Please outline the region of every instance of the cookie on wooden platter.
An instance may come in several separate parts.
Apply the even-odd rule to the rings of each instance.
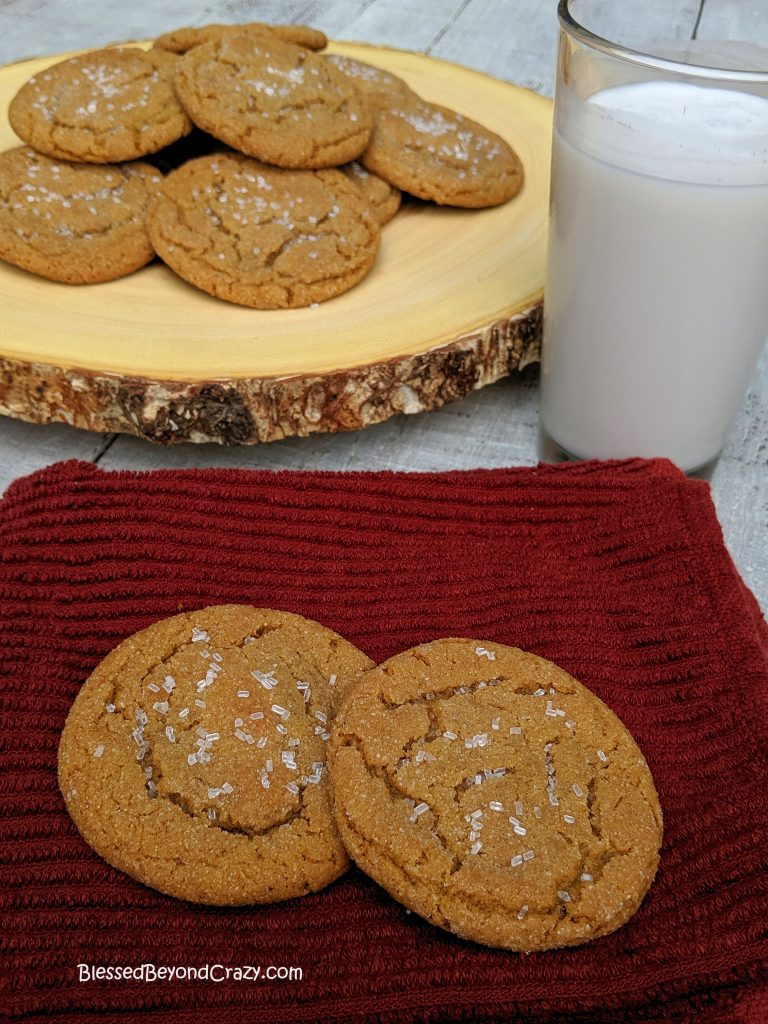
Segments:
[[[523,166],[516,153],[502,138],[471,119],[447,108],[414,97],[401,100],[390,109],[378,108],[369,145],[360,159],[366,168],[402,190],[423,199],[446,205],[475,208],[499,205],[514,197],[523,186]]]
[[[185,27],[163,34],[154,41],[155,47],[179,54],[184,54],[195,47],[233,34],[245,32],[253,35],[270,36],[315,51],[323,50],[327,44],[327,37],[321,31],[305,25],[274,25],[258,22],[232,24],[213,24],[197,27]]]
[[[12,127],[19,137],[40,152],[56,158],[82,162],[111,163],[136,159],[159,150],[181,138],[192,129],[192,123],[176,97],[172,81],[177,58],[170,53],[126,47],[116,47],[94,51],[62,61],[35,75],[20,89],[11,102],[8,115]]]
[[[356,160],[339,168],[358,188],[374,214],[381,227],[387,224],[395,215],[400,207],[402,199],[401,191],[373,173],[368,171]]]
[[[100,663],[78,693],[63,730],[59,750],[59,783],[69,812],[85,841],[106,861],[141,882],[170,895],[199,903],[226,905],[274,902],[321,889],[345,871],[349,861],[333,824],[327,788],[326,753],[329,726],[339,697],[372,662],[363,653],[321,624],[285,612],[229,604],[164,619],[125,640]]]
[[[522,952],[579,944],[615,930],[634,914],[655,876],[662,836],[662,816],[650,771],[634,740],[619,719],[590,691],[553,663],[503,644],[446,638],[404,651],[363,676],[342,704],[335,721],[329,753],[334,812],[345,845],[356,863],[398,900],[434,924],[475,942]]]
[[[148,215],[148,231],[157,254],[181,277],[211,295],[254,308],[273,309],[306,306],[332,298],[356,284],[371,269],[379,246],[379,226],[357,187],[339,170],[289,171],[262,164],[240,154],[224,153],[188,162],[168,176]]]
[[[56,160],[25,146],[0,153],[0,258],[21,268],[51,280],[72,284],[91,284],[115,279],[128,274],[149,262],[155,255],[146,230],[146,214],[150,201],[158,192],[162,178],[154,168],[140,161],[118,165],[74,163]]]
[[[389,106],[399,98],[414,95],[408,85],[400,78],[389,71],[345,55],[337,54],[327,54],[325,59],[350,78],[361,93],[375,105]]]
[[[372,123],[371,111],[347,76],[332,66],[321,56],[281,40],[241,33],[222,37],[191,49],[179,62],[175,82],[177,94],[196,125],[233,148],[270,164],[293,169],[314,169],[335,166],[357,158],[368,144]]]

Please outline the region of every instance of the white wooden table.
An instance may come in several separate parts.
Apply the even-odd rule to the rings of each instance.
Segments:
[[[118,0],[0,0],[0,64],[32,56],[150,37],[182,25],[253,20],[311,23],[332,37],[416,50],[457,62],[551,95],[556,39],[556,0],[223,0],[149,0],[133,4]],[[535,464],[537,460],[538,380],[531,371],[496,384],[439,411],[395,418],[365,431],[287,440],[263,446],[234,448],[188,445],[164,448],[127,436],[93,434],[62,426],[36,426],[0,417],[0,493],[13,479],[63,458],[89,459],[106,469],[216,466],[270,468],[434,470]],[[712,492],[728,547],[744,578],[766,610],[768,598],[768,349],[728,439],[712,480]],[[722,33],[768,45],[768,4],[752,0],[646,0],[635,9],[646,22],[669,26],[673,39],[715,38]]]

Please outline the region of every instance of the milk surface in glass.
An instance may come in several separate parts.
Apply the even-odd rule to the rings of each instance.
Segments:
[[[571,111],[562,103],[553,138],[550,250],[545,302],[545,339],[542,363],[542,425],[551,438],[574,457],[668,456],[685,470],[694,470],[718,456],[729,423],[745,391],[768,330],[768,99],[731,89],[662,81],[627,84],[598,91]]]

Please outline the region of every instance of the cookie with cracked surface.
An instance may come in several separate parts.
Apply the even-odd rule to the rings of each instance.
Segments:
[[[324,49],[327,44],[327,37],[321,31],[305,25],[273,25],[257,22],[232,25],[214,24],[194,28],[186,27],[163,34],[154,41],[155,47],[182,55],[197,46],[230,35],[244,32],[264,36],[273,36],[281,40],[315,51]]]
[[[348,78],[316,53],[278,40],[243,33],[225,36],[196,47],[180,59],[175,81],[177,94],[195,124],[240,152],[281,167],[296,169],[332,167],[357,158],[367,146],[372,126],[372,112]]]
[[[191,131],[192,123],[176,97],[172,82],[177,57],[161,51],[147,53],[137,48],[117,47],[93,51],[61,62],[34,76],[19,90],[9,106],[9,121],[19,137],[39,151],[55,158],[97,163],[121,162],[141,157],[167,146]]]
[[[111,165],[60,162],[39,153],[29,147],[18,147],[0,154],[0,258],[21,268],[48,279],[70,284],[92,284],[122,277],[147,264],[155,255],[146,230],[146,214],[150,201],[158,192],[162,178],[155,169],[142,162]]]
[[[302,307],[331,298],[355,285],[373,265],[379,242],[379,226],[354,184],[339,170],[291,171],[268,166],[238,154],[221,154],[188,162],[167,177],[148,214],[148,232],[156,252],[181,277],[207,293],[238,304],[263,309]]]
[[[357,88],[372,104],[388,106],[399,99],[415,95],[407,84],[399,77],[386,70],[348,56],[337,54],[327,54],[325,59],[350,78]]]
[[[360,159],[364,166],[397,187],[417,197],[444,205],[473,208],[499,205],[514,197],[522,187],[524,175],[522,164],[514,150],[499,136],[476,122],[452,110],[413,97],[389,109],[378,109],[370,144]]]
[[[546,660],[502,644],[446,638],[405,651],[366,674],[343,702],[333,726],[329,757],[335,817],[345,845],[356,863],[401,902],[437,926],[477,942],[521,952],[580,944],[624,925],[638,908],[656,873],[662,834],[661,811],[648,766],[629,732],[604,703],[567,673]]]
[[[160,621],[125,640],[102,661],[82,687],[67,718],[59,746],[59,783],[70,815],[86,842],[106,861],[141,882],[177,898],[216,906],[274,902],[319,890],[345,872],[349,862],[332,822],[325,770],[328,730],[338,698],[372,663],[362,652],[322,625],[287,612],[231,605],[211,607]]]
[[[401,204],[402,196],[401,191],[378,176],[368,171],[356,160],[339,168],[358,188],[361,194],[369,206],[380,226],[387,224],[396,214]]]

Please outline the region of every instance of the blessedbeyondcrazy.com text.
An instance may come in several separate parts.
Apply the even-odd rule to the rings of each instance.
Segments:
[[[217,983],[226,981],[245,982],[276,981],[303,981],[303,969],[297,966],[271,965],[266,966],[249,964],[234,966],[229,966],[216,963],[197,966],[158,966],[152,963],[147,963],[131,966],[112,965],[108,966],[81,963],[77,965],[79,982],[132,980],[145,982],[206,981]]]

